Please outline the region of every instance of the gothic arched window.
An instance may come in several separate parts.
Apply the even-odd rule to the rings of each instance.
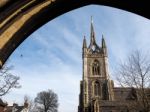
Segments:
[[[95,82],[94,85],[94,94],[95,96],[99,96],[100,94],[100,86],[99,82]]]
[[[108,90],[107,83],[104,83],[102,87],[102,92],[103,90],[102,97],[103,100],[108,100],[109,99],[108,96]]]
[[[100,75],[100,65],[99,61],[95,60],[92,65],[92,74],[95,75]]]

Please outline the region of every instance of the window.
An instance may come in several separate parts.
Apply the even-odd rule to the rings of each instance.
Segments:
[[[92,65],[92,71],[93,75],[100,75],[100,65],[99,61],[95,60]]]
[[[109,99],[108,90],[107,83],[104,83],[102,87],[102,99],[104,100],[108,100]]]
[[[95,82],[94,87],[94,94],[95,96],[99,96],[100,94],[100,86],[99,82]]]

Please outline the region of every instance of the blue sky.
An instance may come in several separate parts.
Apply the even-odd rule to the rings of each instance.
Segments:
[[[104,35],[108,49],[110,76],[113,80],[117,76],[116,74],[112,75],[115,68],[120,60],[124,60],[126,56],[134,50],[139,49],[145,52],[149,52],[150,46],[150,21],[147,19],[129,12],[109,7],[93,5],[88,5],[90,6],[83,7],[64,14],[56,18],[44,25],[32,34],[21,44],[9,58],[9,65],[14,65],[12,72],[20,77],[20,83],[23,87],[20,89],[11,91],[8,95],[2,98],[10,103],[16,102],[22,104],[24,95],[27,95],[34,99],[37,93],[43,90],[51,89],[58,94],[59,100],[59,112],[77,112],[79,89],[79,84],[82,77],[82,44],[83,36],[85,35],[89,45],[90,25],[90,17],[93,16],[95,30],[97,42],[100,46],[101,42],[102,33]]]

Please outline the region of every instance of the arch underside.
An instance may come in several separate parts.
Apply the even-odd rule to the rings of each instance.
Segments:
[[[150,12],[149,14],[150,7],[147,5],[146,1],[138,0],[140,1],[134,0],[27,0],[21,1],[23,0],[17,0],[14,2],[11,0],[3,0],[1,1],[0,2],[0,66],[2,66],[14,50],[32,33],[40,27],[49,21],[55,18],[60,15],[77,8],[88,5],[92,4],[103,5],[109,6],[125,10],[138,14],[147,18],[150,19]]]

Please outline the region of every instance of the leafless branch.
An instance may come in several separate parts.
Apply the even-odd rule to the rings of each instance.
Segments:
[[[140,107],[140,109],[144,112],[149,112],[150,110],[150,102],[148,98],[148,94],[146,93],[150,93],[150,87],[149,89],[150,83],[150,61],[148,56],[144,55],[139,51],[138,50],[129,55],[129,56],[125,62],[120,64],[118,69],[117,70],[117,80],[121,86],[126,87],[133,87],[137,90],[136,91],[138,98],[134,103],[132,101],[132,105],[130,103],[130,108],[132,107],[132,109],[135,108],[135,109]]]
[[[19,77],[14,75],[11,73],[10,74],[10,70],[14,67],[13,66],[7,67],[5,64],[0,70],[0,96],[3,96],[8,93],[11,89],[16,88],[20,88],[21,87],[18,81],[19,81],[20,78]]]

